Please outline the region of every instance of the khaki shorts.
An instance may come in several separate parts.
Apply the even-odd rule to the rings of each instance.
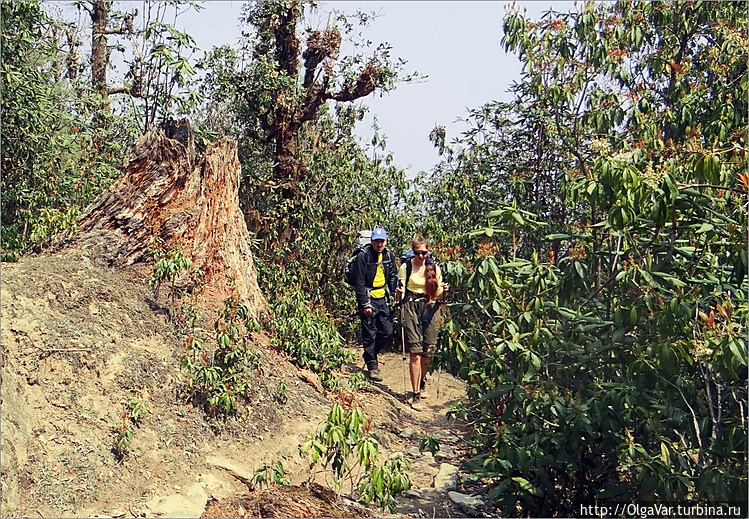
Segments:
[[[435,346],[434,344],[428,344],[424,352],[424,345],[419,343],[409,343],[406,348],[407,352],[413,354],[420,354],[425,356],[429,356],[433,353]]]
[[[426,347],[426,353],[430,353],[433,349],[437,342],[439,329],[441,324],[441,309],[438,303],[428,304],[424,298],[404,303],[401,316],[405,334],[406,350],[410,353],[424,353]]]

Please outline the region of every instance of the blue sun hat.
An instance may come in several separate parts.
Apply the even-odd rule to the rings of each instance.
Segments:
[[[371,236],[371,240],[387,240],[388,238],[387,234],[384,228],[378,227],[377,227],[373,229]]]

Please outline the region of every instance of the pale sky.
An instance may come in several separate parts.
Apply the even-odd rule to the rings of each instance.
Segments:
[[[400,85],[396,90],[381,97],[377,93],[362,100],[377,117],[381,133],[387,136],[387,149],[393,153],[396,166],[407,169],[410,176],[433,167],[440,159],[427,137],[436,124],[446,126],[449,141],[468,127],[456,121],[467,116],[468,109],[478,107],[493,100],[510,101],[507,91],[512,82],[519,79],[520,66],[516,56],[505,54],[500,45],[506,1],[366,1],[318,1],[319,8],[324,11],[337,10],[352,14],[358,10],[379,12],[380,16],[365,29],[364,36],[375,43],[388,42],[392,45],[391,55],[408,61],[405,71],[416,71],[429,77],[421,83]],[[244,2],[224,0],[204,2],[205,9],[198,14],[188,13],[179,18],[178,24],[195,37],[199,47],[205,50],[224,43],[235,44],[239,36],[238,17]],[[536,19],[552,6],[559,11],[572,10],[573,2],[549,1],[516,2],[522,8],[527,8],[529,16]],[[356,130],[363,142],[370,142],[372,135],[371,116]]]

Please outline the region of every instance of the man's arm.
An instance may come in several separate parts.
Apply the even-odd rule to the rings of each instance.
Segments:
[[[354,287],[357,300],[357,308],[360,313],[367,307],[371,307],[369,292],[369,288],[367,285],[366,275],[367,271],[367,249],[365,248],[362,252],[358,254],[353,266],[354,280],[355,280]]]

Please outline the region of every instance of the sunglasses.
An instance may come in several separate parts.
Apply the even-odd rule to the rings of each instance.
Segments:
[[[429,251],[414,251],[414,254],[418,256],[425,256],[429,254]]]

